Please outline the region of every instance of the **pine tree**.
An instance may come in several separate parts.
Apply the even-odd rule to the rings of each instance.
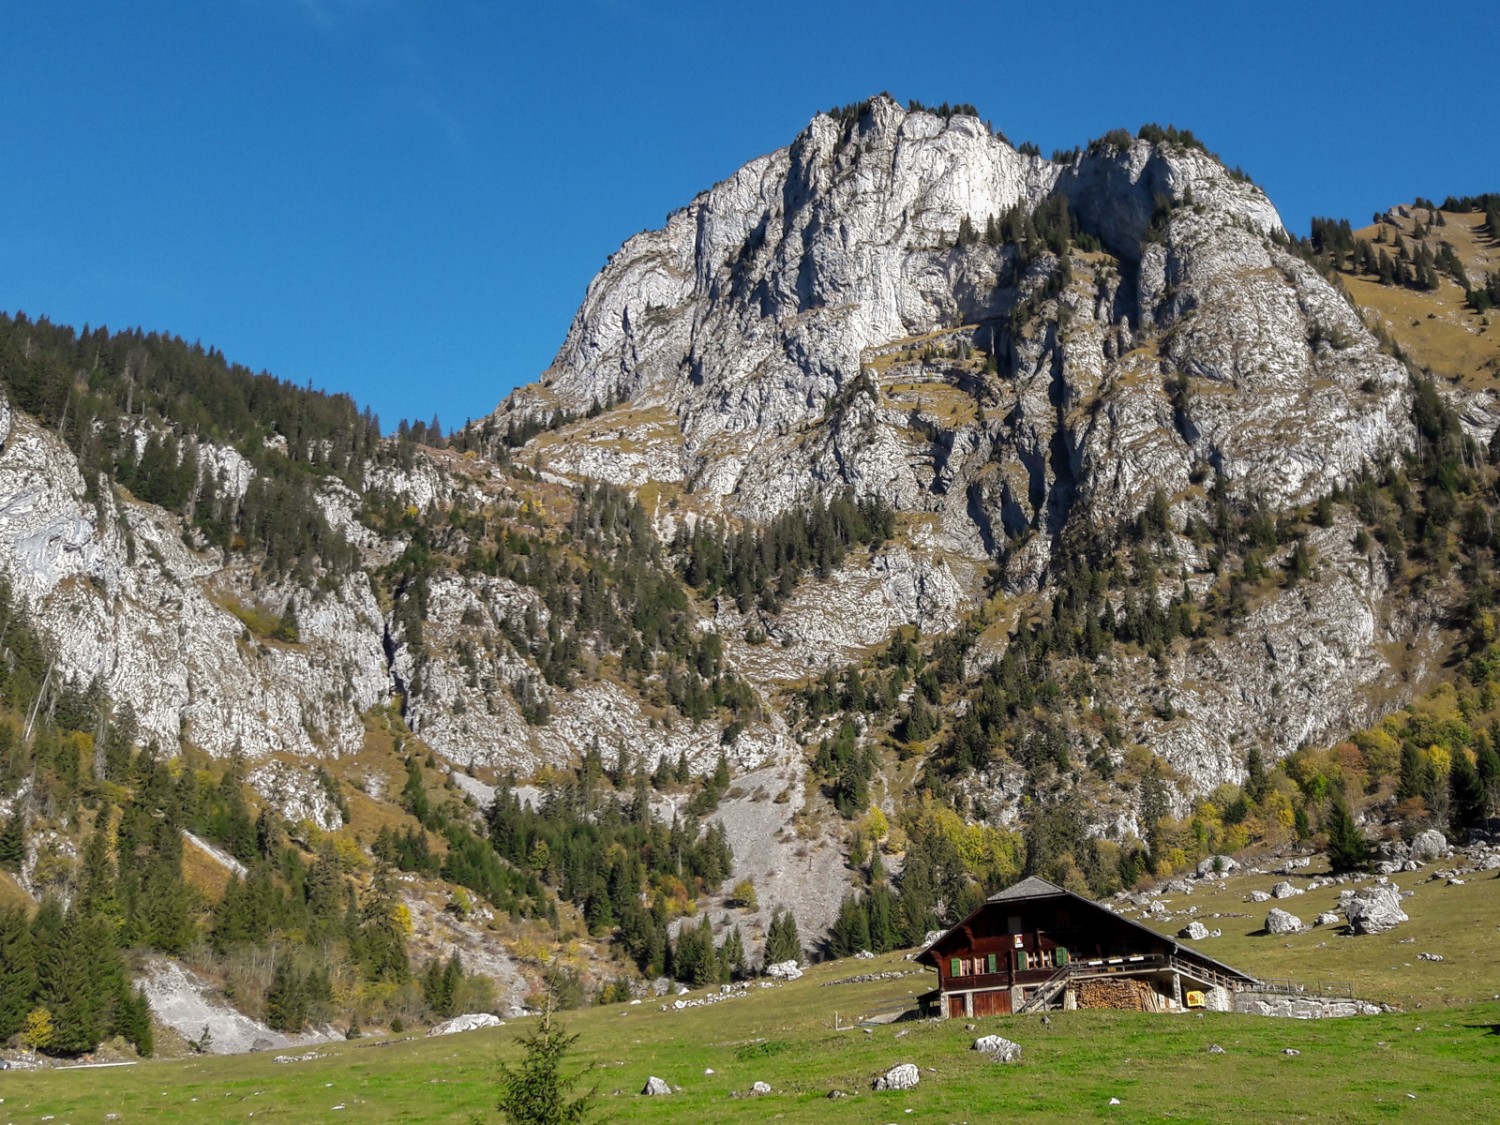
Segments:
[[[18,809],[11,817],[7,818],[0,830],[0,867],[13,872],[19,872],[26,857],[26,840],[24,815]]]
[[[1327,849],[1331,868],[1335,873],[1364,870],[1368,867],[1371,848],[1356,824],[1347,806],[1341,797],[1335,797],[1330,807],[1325,827],[1328,838]]]
[[[591,1118],[598,1093],[596,1086],[575,1094],[584,1073],[565,1074],[563,1068],[567,1055],[577,1040],[578,1035],[568,1035],[553,1018],[550,999],[535,1028],[520,1039],[523,1055],[520,1065],[501,1064],[496,1108],[504,1119],[515,1125],[583,1125]]]
[[[1449,822],[1452,836],[1461,842],[1467,838],[1468,831],[1483,824],[1486,813],[1486,802],[1484,789],[1474,765],[1469,759],[1467,751],[1460,747],[1453,753],[1449,774]]]
[[[265,1004],[265,1016],[268,1026],[278,1031],[300,1031],[306,1022],[306,998],[303,979],[290,963],[289,958],[283,957],[277,961]]]
[[[31,929],[24,910],[7,908],[0,911],[0,1042],[22,1031],[36,986],[35,955]]]
[[[768,928],[764,954],[764,962],[767,966],[788,961],[802,962],[801,943],[794,914],[789,910],[778,907]]]

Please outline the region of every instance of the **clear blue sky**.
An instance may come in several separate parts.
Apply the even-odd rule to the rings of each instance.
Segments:
[[[1500,190],[1500,152],[1494,119],[1497,28],[1492,15],[1454,18],[1455,8],[1368,3],[949,3],[615,0],[526,5],[455,0],[11,0],[0,28],[0,308],[71,323],[159,329],[218,346],[232,359],[295,381],[350,393],[391,427],[399,417],[440,417],[447,428],[484,413],[550,362],[590,279],[616,247],[752,157],[788,143],[815,111],[887,90],[902,100],[972,102],[1016,143],[1031,138],[1047,152],[1149,120],[1188,128],[1263,184],[1296,232],[1316,213],[1367,220],[1373,210],[1416,196]]]

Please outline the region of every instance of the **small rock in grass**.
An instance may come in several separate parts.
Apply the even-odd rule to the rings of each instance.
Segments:
[[[1021,1047],[1012,1041],[996,1035],[988,1035],[975,1040],[972,1049],[980,1052],[999,1062],[1010,1062],[1018,1060],[1021,1055]]]
[[[1217,1044],[1211,1044],[1208,1049],[1208,1053],[1212,1053],[1221,1054],[1226,1053],[1224,1048]]]
[[[642,1090],[642,1095],[659,1096],[670,1095],[672,1091],[668,1083],[656,1076],[650,1076]]]
[[[1283,1055],[1295,1057],[1300,1055],[1300,1050],[1292,1048],[1287,1048],[1282,1051]]]

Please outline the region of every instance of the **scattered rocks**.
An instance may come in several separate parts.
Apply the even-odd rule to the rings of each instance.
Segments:
[[[1269,934],[1285,934],[1301,932],[1304,927],[1300,918],[1286,911],[1274,907],[1266,916],[1264,927]]]
[[[975,1040],[972,1048],[990,1057],[993,1061],[1006,1063],[1018,1060],[1021,1055],[1021,1047],[1012,1041],[996,1035],[986,1035]]]
[[[822,982],[821,987],[848,984],[873,982],[897,979],[913,975],[916,970],[891,970],[880,972],[860,974],[831,981]]]
[[[1204,940],[1210,936],[1210,932],[1204,924],[1198,921],[1193,921],[1179,931],[1177,937],[1192,940]]]
[[[1408,921],[1408,917],[1401,908],[1399,888],[1392,884],[1383,883],[1341,893],[1341,908],[1349,922],[1352,932],[1356,934],[1378,934],[1388,931],[1400,923]]]
[[[489,1013],[469,1013],[460,1015],[432,1027],[427,1033],[428,1037],[467,1032],[483,1028],[504,1026],[504,1021]]]
[[[856,959],[866,960],[874,959],[875,955],[870,950],[860,950],[854,955]]]
[[[766,975],[774,979],[788,981],[799,979],[803,974],[796,960],[789,960],[768,966],[765,971]]]
[[[278,1064],[288,1064],[325,1058],[325,1054],[314,1051],[310,1051],[300,1055],[278,1055],[273,1058],[273,1063]]]
[[[872,1088],[876,1090],[904,1090],[914,1088],[918,1085],[920,1078],[919,1071],[915,1064],[903,1063],[892,1068],[883,1075],[876,1078],[872,1084]]]
[[[656,1076],[650,1076],[641,1091],[641,1095],[652,1096],[663,1096],[672,1094],[672,1089],[668,1083]]]

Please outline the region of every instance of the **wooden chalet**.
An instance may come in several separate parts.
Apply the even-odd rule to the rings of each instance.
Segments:
[[[1045,1009],[1112,1008],[1166,1011],[1194,1009],[1230,1010],[1234,992],[1257,985],[1255,978],[1110,911],[1102,905],[1034,876],[998,893],[917,955],[916,960],[937,970],[939,987],[922,997],[925,1010],[944,1017],[974,1017]]]

